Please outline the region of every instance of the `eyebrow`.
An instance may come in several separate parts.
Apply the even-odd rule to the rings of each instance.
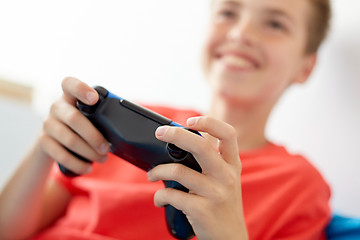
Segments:
[[[283,17],[288,20],[291,24],[295,24],[295,21],[290,15],[283,11],[276,8],[266,7],[263,9],[261,9],[261,12],[267,15],[274,16],[278,16]],[[242,7],[243,5],[244,4],[240,1],[232,0],[211,0],[212,4],[217,5],[225,4],[226,5],[232,5],[238,7]]]
[[[295,23],[294,19],[289,15],[283,11],[276,9],[265,9],[261,11],[268,15],[273,16],[278,16],[286,18],[287,20],[293,24]]]
[[[217,0],[212,0],[212,4],[221,5],[219,4],[224,4],[235,5],[240,6],[242,5],[241,2],[232,0],[223,1]]]

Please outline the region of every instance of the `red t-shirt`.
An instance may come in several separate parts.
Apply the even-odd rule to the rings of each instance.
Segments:
[[[164,209],[156,208],[153,203],[153,196],[156,190],[164,187],[162,182],[150,183],[147,179],[146,172],[111,154],[105,164],[94,164],[92,173],[80,177],[72,178],[64,177],[55,164],[51,176],[65,186],[73,195],[65,216],[59,219],[56,223],[33,238],[37,240],[47,239],[96,240],[131,239],[173,239],[166,227]],[[242,163],[242,173],[241,178],[242,184],[244,213],[250,239],[257,239],[261,240],[272,239],[302,240],[307,239],[325,239],[324,229],[330,218],[329,198],[330,194],[329,187],[320,174],[303,156],[289,154],[283,147],[270,143],[264,147],[253,151],[239,153]],[[160,107],[154,107],[153,110],[181,124],[185,123],[188,117],[200,115],[196,112]]]

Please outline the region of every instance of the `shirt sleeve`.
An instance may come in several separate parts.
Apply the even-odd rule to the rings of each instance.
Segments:
[[[301,240],[305,239],[310,240],[326,239],[325,229],[331,218],[331,210],[329,205],[330,189],[328,185],[316,169],[309,165],[306,170],[299,173],[299,181],[295,187],[299,189],[299,194],[295,197],[293,201],[285,211],[289,211],[289,214],[284,214],[287,218],[286,224],[281,227],[274,238],[274,239]]]

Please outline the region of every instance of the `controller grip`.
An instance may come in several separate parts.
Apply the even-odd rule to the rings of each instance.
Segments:
[[[165,211],[167,226],[170,232],[175,238],[180,239],[190,239],[194,237],[195,235],[194,231],[185,214],[181,211],[177,209],[170,205],[166,205],[165,207]],[[189,190],[179,183],[175,181],[164,181],[165,187],[180,190],[185,192],[189,192]]]
[[[58,164],[59,168],[62,173],[66,176],[69,177],[75,177],[80,175],[78,174],[73,172],[65,167],[59,163]],[[91,163],[90,162],[90,161],[78,154],[72,151],[67,148],[66,148],[69,152],[77,158],[85,162]]]

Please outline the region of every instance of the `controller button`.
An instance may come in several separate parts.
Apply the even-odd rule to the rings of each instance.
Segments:
[[[80,101],[77,102],[77,107],[82,113],[87,114],[91,114],[95,112],[96,108],[96,105],[98,104],[92,105],[93,106],[87,105],[85,104]]]
[[[108,91],[104,88],[100,86],[96,86],[94,89],[98,92],[99,96],[99,97],[103,99],[107,97],[108,93]]]

